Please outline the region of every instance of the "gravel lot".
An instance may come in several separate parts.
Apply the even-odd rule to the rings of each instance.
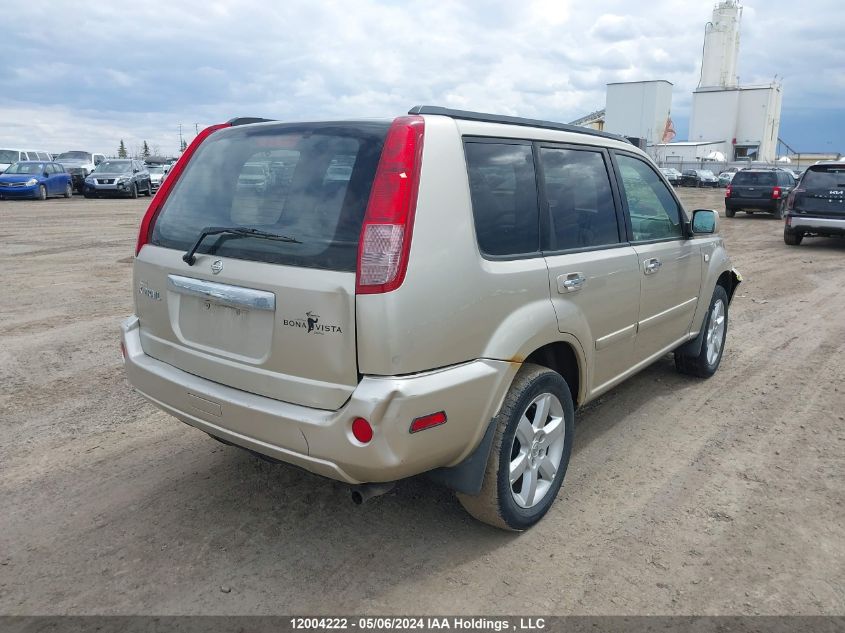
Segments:
[[[131,312],[130,271],[137,226],[148,202],[74,199],[42,202],[0,202],[0,585],[0,614],[484,613],[490,614],[842,614],[845,607],[845,240],[808,239],[798,248],[783,245],[782,223],[760,214],[721,220],[721,232],[745,280],[732,306],[727,348],[719,373],[707,382],[678,375],[669,356],[579,412],[573,458],[560,498],[544,521],[521,536],[500,532],[469,519],[451,494],[419,480],[404,481],[395,491],[361,507],[351,504],[347,487],[284,465],[271,465],[211,439],[160,412],[134,394],[124,379],[118,346],[118,323]],[[679,190],[688,207],[722,208],[721,191]]]

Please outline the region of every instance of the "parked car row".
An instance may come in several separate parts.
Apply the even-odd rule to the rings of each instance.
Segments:
[[[157,191],[169,170],[172,164],[159,164],[147,165],[142,161],[134,159],[106,159],[104,155],[82,151],[70,151],[59,154],[56,158],[17,160],[20,156],[51,155],[47,153],[17,150],[0,150],[0,160],[15,160],[0,173],[0,199],[30,198],[43,200],[52,196],[71,197],[75,191],[81,193],[87,198],[109,196],[121,196],[136,198],[141,194],[149,196]]]

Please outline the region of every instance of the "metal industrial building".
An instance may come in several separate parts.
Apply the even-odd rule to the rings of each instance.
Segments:
[[[725,0],[715,6],[711,21],[706,24],[703,56],[698,86],[693,93],[688,140],[681,142],[670,142],[675,134],[671,119],[671,83],[665,80],[613,83],[607,85],[606,107],[573,123],[646,140],[652,154],[661,162],[691,162],[709,159],[725,162],[740,161],[775,162],[777,155],[783,86],[775,81],[765,85],[739,85],[737,74],[742,8],[735,0]]]

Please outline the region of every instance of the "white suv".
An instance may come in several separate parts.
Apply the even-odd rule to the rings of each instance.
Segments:
[[[718,369],[725,343],[729,302],[740,281],[716,232],[716,212],[699,209],[689,219],[669,184],[645,154],[617,136],[559,124],[425,106],[393,120],[326,121],[290,124],[239,119],[204,130],[175,165],[142,221],[134,267],[135,314],[121,325],[128,380],[145,396],[170,414],[222,441],[355,485],[358,499],[383,491],[391,481],[421,473],[458,491],[462,504],[477,518],[505,529],[523,530],[543,517],[558,493],[572,450],[574,410],[673,350],[679,370],[705,377]],[[262,187],[243,187],[244,171],[252,173],[258,163],[266,176]]]

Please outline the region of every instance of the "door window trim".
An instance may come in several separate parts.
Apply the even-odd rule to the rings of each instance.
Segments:
[[[489,261],[512,261],[538,259],[543,256],[541,245],[542,239],[541,235],[542,215],[540,192],[540,186],[538,170],[538,157],[531,140],[502,137],[463,135],[461,138],[464,155],[464,171],[468,189],[473,228],[473,236],[477,250],[482,259]],[[472,190],[469,175],[469,163],[466,150],[467,143],[479,143],[505,145],[514,145],[527,146],[531,148],[534,173],[535,189],[537,197],[538,223],[538,239],[537,250],[533,252],[504,255],[496,255],[485,253],[481,248],[478,238],[476,226],[475,210],[472,205]]]
[[[551,224],[551,210],[548,200],[545,185],[545,174],[540,156],[540,150],[544,148],[549,149],[580,151],[592,151],[598,153],[602,156],[610,185],[614,204],[614,212],[616,217],[618,242],[600,245],[542,251],[544,256],[553,256],[574,253],[589,252],[630,246],[630,238],[621,204],[621,192],[618,187],[614,173],[615,167],[610,158],[608,148],[601,146],[586,144],[563,143],[544,141],[534,141],[534,151],[535,169],[537,176],[540,207],[540,239],[541,247],[546,244]]]
[[[632,246],[677,241],[685,241],[690,239],[688,227],[690,220],[683,205],[671,185],[663,174],[652,165],[650,161],[635,153],[611,148],[609,152],[618,186],[624,215],[625,226],[629,241]],[[658,178],[664,185],[677,205],[682,226],[682,234],[678,237],[659,238],[647,240],[635,240],[628,206],[627,197],[624,193],[624,185],[622,181],[621,171],[617,159],[617,155],[621,155],[638,160],[647,166]]]

